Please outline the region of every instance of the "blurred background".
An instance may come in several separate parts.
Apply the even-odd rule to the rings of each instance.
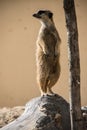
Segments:
[[[63,1],[59,0],[0,0],[0,105],[1,107],[8,106],[24,105],[31,99],[40,95],[40,93],[36,80],[36,63],[35,59],[36,47],[36,41],[38,34],[40,26],[41,26],[38,20],[32,17],[32,14],[36,12],[37,10],[42,9],[46,9],[51,10],[54,14],[54,21],[59,32],[62,41],[61,48],[61,55],[60,59],[61,69],[61,75],[59,80],[55,86],[53,88],[54,92],[57,93],[62,96],[68,101],[69,101],[69,74],[68,59],[67,40],[67,36],[65,19],[63,7]],[[87,24],[87,0],[75,0],[76,9],[78,25],[79,35],[80,60],[81,66],[81,101],[82,105],[87,105],[87,68],[86,70],[87,64]]]

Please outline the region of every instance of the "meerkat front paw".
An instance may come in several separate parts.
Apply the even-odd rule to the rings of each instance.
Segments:
[[[49,56],[49,52],[45,50],[43,51],[44,55],[48,57]]]

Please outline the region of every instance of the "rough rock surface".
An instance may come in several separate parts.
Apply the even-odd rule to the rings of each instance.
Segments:
[[[18,118],[14,121],[2,128],[0,130],[70,130],[70,122],[69,109],[69,105],[63,98],[58,95],[53,95],[55,96],[48,96],[38,97],[33,99],[29,102],[26,104],[24,113]]]

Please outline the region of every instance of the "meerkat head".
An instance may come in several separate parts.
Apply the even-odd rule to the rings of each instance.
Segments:
[[[33,14],[33,17],[38,18],[40,21],[45,22],[50,21],[48,20],[52,21],[52,19],[53,13],[51,11],[47,10],[39,10],[37,13]]]

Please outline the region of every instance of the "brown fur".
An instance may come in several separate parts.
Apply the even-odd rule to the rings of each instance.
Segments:
[[[51,94],[53,93],[51,89],[55,84],[59,78],[60,74],[60,64],[59,60],[60,54],[60,41],[61,41],[58,33],[56,29],[52,18],[48,18],[47,14],[44,14],[40,19],[40,20],[42,24],[41,28],[40,29],[37,41],[36,59],[37,67],[37,81],[38,83],[42,94]]]

